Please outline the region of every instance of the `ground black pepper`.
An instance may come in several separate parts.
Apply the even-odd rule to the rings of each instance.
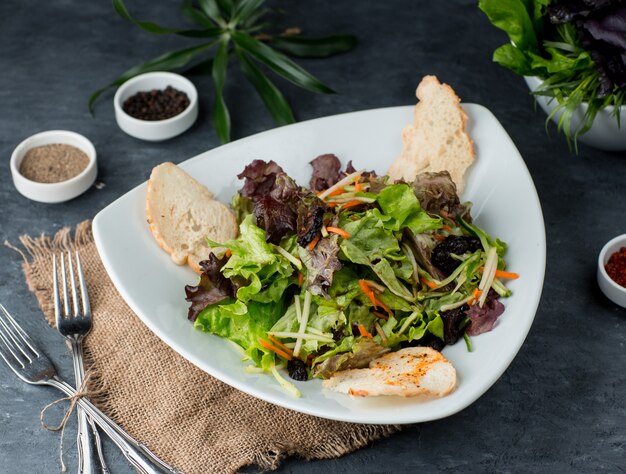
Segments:
[[[124,101],[122,108],[129,115],[140,120],[153,121],[168,119],[182,113],[189,106],[190,102],[187,94],[168,85],[165,90],[160,90],[156,89],[149,91],[142,91],[138,92]]]
[[[76,147],[66,144],[50,144],[29,149],[24,156],[21,162],[19,172],[26,178],[32,181],[43,183],[56,183],[68,180],[76,176],[86,169],[89,163],[89,158],[83,151]]]

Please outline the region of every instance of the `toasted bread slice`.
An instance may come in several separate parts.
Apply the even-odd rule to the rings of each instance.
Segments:
[[[425,76],[415,91],[419,101],[415,107],[413,124],[405,127],[402,133],[403,151],[390,167],[388,173],[392,180],[404,179],[406,181],[412,181],[418,173],[448,170],[460,196],[464,188],[464,177],[467,169],[473,162],[475,158],[473,143],[466,131],[467,116],[459,104],[460,100],[451,87],[446,84],[441,84],[435,76]]]
[[[238,228],[235,216],[228,207],[215,199],[210,191],[173,163],[164,163],[153,168],[148,184],[146,203],[146,213],[151,232],[158,243],[171,257],[174,262],[179,265],[188,264],[196,273],[201,273],[199,262],[208,259],[211,252],[223,250],[217,248],[211,249],[207,246],[206,238],[219,242],[223,242],[236,237]]]
[[[421,395],[436,397],[441,397],[450,393],[456,385],[456,369],[437,351],[428,347],[410,347],[386,354],[370,363],[369,368],[348,370],[339,372],[329,379],[323,382],[323,387],[339,392],[361,397],[383,395],[395,395],[405,397],[409,397]]]

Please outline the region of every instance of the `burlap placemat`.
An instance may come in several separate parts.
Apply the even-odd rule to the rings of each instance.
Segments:
[[[48,322],[53,325],[52,272],[52,255],[61,251],[79,250],[86,277],[94,318],[93,329],[85,341],[85,351],[89,368],[93,375],[90,390],[103,392],[102,398],[96,401],[105,413],[164,460],[188,474],[236,472],[240,468],[253,464],[265,470],[274,469],[285,456],[298,456],[308,460],[338,457],[364,446],[370,442],[398,430],[396,426],[361,425],[331,421],[287,410],[246,395],[211,377],[177,354],[152,333],[127,306],[111,282],[102,264],[93,240],[90,221],[85,221],[77,226],[73,239],[68,228],[64,228],[53,237],[21,237],[24,261],[23,268],[28,286],[35,294]]]

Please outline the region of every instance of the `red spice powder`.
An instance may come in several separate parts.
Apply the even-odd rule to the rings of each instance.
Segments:
[[[626,247],[621,247],[620,250],[612,254],[608,260],[605,266],[606,271],[610,278],[622,287],[626,287]]]

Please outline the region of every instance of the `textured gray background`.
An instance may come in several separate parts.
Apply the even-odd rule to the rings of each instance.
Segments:
[[[285,10],[283,26],[298,26],[311,35],[351,32],[359,36],[360,46],[352,53],[327,60],[301,62],[341,94],[321,97],[281,83],[300,120],[349,111],[414,103],[414,87],[422,75],[432,73],[451,84],[465,101],[483,104],[496,114],[524,156],[538,189],[547,228],[548,262],[543,295],[535,323],[517,358],[497,383],[476,403],[453,417],[416,426],[338,460],[310,462],[290,458],[278,472],[598,472],[626,471],[625,346],[624,311],[606,300],[595,285],[596,255],[605,241],[625,231],[623,198],[626,186],[626,155],[598,152],[582,145],[579,156],[571,155],[563,139],[551,128],[551,139],[544,131],[544,114],[536,112],[523,80],[491,63],[491,51],[506,39],[488,23],[472,1],[314,1],[274,2]],[[114,121],[111,94],[103,96],[93,118],[85,106],[88,94],[134,64],[188,43],[182,39],[151,36],[117,17],[109,2],[1,0],[0,15],[0,239],[15,242],[20,234],[50,233],[88,218],[147,177],[152,166],[166,160],[181,161],[218,145],[209,123],[210,78],[193,78],[201,94],[201,117],[190,131],[168,142],[153,144],[136,140],[119,131]],[[14,190],[8,169],[11,150],[27,135],[49,129],[71,129],[92,139],[99,154],[99,180],[107,184],[65,204],[43,205],[24,199]],[[58,471],[58,436],[39,427],[39,409],[59,396],[50,389],[27,387],[0,365],[0,472],[38,473]],[[59,337],[47,327],[23,281],[18,255],[6,248],[0,249],[0,299],[41,343],[66,377],[72,378],[71,360]],[[234,136],[243,137],[274,126],[251,88],[242,81],[237,68],[231,68],[225,96],[234,117]],[[137,16],[172,25],[179,2],[129,1],[129,7]],[[132,472],[123,458],[108,444],[107,455],[113,474]],[[74,424],[67,433],[67,463],[75,471]]]

